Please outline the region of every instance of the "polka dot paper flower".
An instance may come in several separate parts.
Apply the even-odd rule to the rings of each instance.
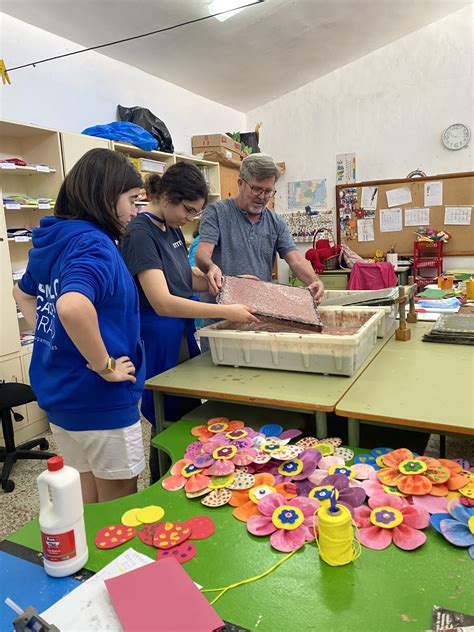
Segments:
[[[452,544],[459,547],[468,547],[468,551],[471,558],[474,559],[474,507],[466,506],[456,499],[449,502],[447,507],[448,513],[442,513],[436,514],[431,517],[431,523],[434,528],[445,537],[446,540]]]
[[[257,536],[271,535],[270,542],[272,547],[283,552],[290,552],[301,548],[306,542],[314,539],[313,516],[319,505],[318,501],[308,498],[298,497],[288,500],[281,494],[275,493],[264,497],[258,504],[259,515],[251,516],[247,523],[247,528],[250,533]]]
[[[226,432],[230,432],[244,426],[244,422],[237,420],[230,421],[227,417],[220,417],[216,418],[213,418],[208,421],[206,425],[197,426],[191,429],[191,435],[198,437],[199,441],[205,443],[217,434]]]
[[[446,511],[448,501],[448,497],[434,496],[430,495],[420,496],[409,496],[399,491],[398,487],[383,485],[378,479],[377,473],[375,470],[367,480],[362,481],[362,486],[368,497],[376,496],[384,493],[396,495],[404,499],[407,504],[412,504],[425,510],[432,514]]]
[[[354,520],[359,529],[358,538],[361,544],[368,548],[379,550],[387,548],[392,542],[398,547],[405,550],[412,550],[421,546],[426,540],[426,536],[420,529],[426,528],[429,524],[429,513],[423,509],[408,504],[400,497],[388,494],[370,497],[368,506],[362,506],[355,509]]]
[[[183,488],[189,493],[197,492],[208,488],[210,482],[210,478],[202,474],[202,469],[195,467],[190,459],[180,459],[171,467],[171,476],[162,480],[162,486],[169,491],[177,491]]]
[[[380,460],[383,466],[377,473],[379,481],[383,484],[396,487],[403,493],[410,495],[420,495],[447,496],[450,490],[456,490],[462,488],[470,481],[461,474],[462,468],[458,463],[444,459],[434,459],[430,457],[416,456],[409,450],[404,447],[381,456]]]
[[[234,517],[246,523],[250,517],[255,515],[259,515],[258,504],[264,497],[274,493],[279,493],[287,500],[295,498],[297,494],[295,485],[291,483],[285,483],[275,484],[275,480],[272,474],[268,473],[260,473],[255,475],[255,483],[250,489],[233,491],[229,504],[236,508],[233,512]]]

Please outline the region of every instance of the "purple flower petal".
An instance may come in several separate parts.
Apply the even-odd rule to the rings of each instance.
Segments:
[[[297,481],[295,482],[298,494],[298,496],[308,496],[309,492],[315,487],[314,483],[308,480],[300,480],[302,481]]]
[[[306,478],[313,473],[322,457],[321,453],[315,449],[309,448],[301,453],[298,458],[303,462],[303,468],[301,473],[295,476],[294,475],[294,480],[300,480]]]
[[[322,480],[321,485],[330,485],[335,487],[339,491],[345,490],[350,487],[350,483],[348,477],[343,474],[333,474],[327,476]]]
[[[471,533],[468,526],[454,520],[450,519],[440,520],[440,525],[441,533],[451,544],[462,547],[469,547],[474,545],[474,534]]]
[[[289,429],[282,432],[278,435],[279,439],[293,439],[301,435],[303,431],[296,429]]]
[[[341,490],[339,496],[339,500],[344,503],[354,508],[360,506],[364,501],[366,497],[366,494],[363,488],[359,487],[350,487],[347,489]]]

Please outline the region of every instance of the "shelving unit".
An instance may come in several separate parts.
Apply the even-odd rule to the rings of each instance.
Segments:
[[[421,288],[430,283],[436,282],[437,277],[442,274],[443,254],[443,241],[430,242],[418,241],[414,243],[414,248],[413,271],[415,283]]]
[[[198,166],[202,171],[209,190],[209,203],[219,200],[221,196],[220,166],[218,163],[199,159],[192,156],[177,154],[173,154],[157,151],[145,151],[126,143],[111,141],[112,149],[120,152],[132,158],[143,158],[165,163],[165,170],[174,164],[181,162],[186,162]],[[195,226],[194,222],[190,222],[184,226],[183,231],[188,246],[192,241],[192,234]],[[144,178],[150,171],[141,171]],[[146,207],[146,202],[142,202],[137,206]]]

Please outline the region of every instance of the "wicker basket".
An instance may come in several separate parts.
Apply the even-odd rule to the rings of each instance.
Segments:
[[[325,270],[334,270],[338,268],[339,260],[339,255],[335,254],[322,262]],[[334,245],[336,244],[336,240],[334,237],[333,233],[330,229],[326,228],[320,228],[314,233],[313,238],[313,242],[312,247],[315,248],[316,240],[320,233],[328,233]]]

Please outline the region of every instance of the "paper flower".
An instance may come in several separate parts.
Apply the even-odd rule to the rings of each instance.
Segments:
[[[210,482],[210,478],[202,474],[202,469],[195,467],[190,459],[180,459],[171,467],[171,476],[162,480],[162,486],[169,491],[178,491],[184,487],[185,491],[191,493],[203,490],[207,488]]]
[[[283,552],[290,552],[301,548],[306,541],[314,540],[313,517],[315,512],[319,506],[318,502],[310,498],[298,497],[288,501],[282,494],[275,493],[264,497],[258,504],[259,515],[251,516],[247,522],[247,528],[250,533],[257,536],[271,535],[270,543],[273,548]]]
[[[448,501],[448,497],[434,496],[430,495],[422,496],[410,496],[403,493],[395,486],[388,486],[381,483],[378,479],[377,473],[375,470],[367,480],[362,481],[362,486],[368,497],[377,496],[384,493],[396,495],[404,499],[407,504],[411,504],[426,510],[428,513],[433,514],[446,511]]]
[[[202,452],[192,458],[192,462],[196,468],[203,468],[203,474],[214,476],[225,476],[234,472],[237,466],[245,466],[251,464],[256,455],[256,451],[252,448],[240,448],[232,444],[222,443],[218,441],[207,441],[203,446]]]
[[[322,457],[321,453],[315,449],[310,448],[300,453],[296,458],[271,465],[267,471],[274,476],[276,484],[306,479],[314,472]]]
[[[232,430],[227,430],[223,432],[220,432],[209,439],[209,441],[219,441],[223,444],[230,443],[239,447],[253,447],[257,438],[265,436],[248,427],[243,426]]]
[[[287,501],[297,496],[295,484],[289,483],[281,483],[276,486],[274,476],[269,473],[260,473],[255,475],[255,484],[249,489],[233,491],[229,504],[236,508],[233,512],[234,517],[246,523],[250,517],[255,515],[259,515],[258,504],[264,497],[274,493],[280,493]]]
[[[361,483],[356,479],[357,471],[353,466],[346,466],[344,458],[340,456],[336,456],[326,456],[320,459],[318,466],[313,473],[308,476],[309,481],[315,486],[321,485],[322,481],[329,475],[338,474],[342,474],[348,478],[350,486],[356,487],[360,487]]]
[[[219,433],[228,432],[244,426],[244,422],[237,420],[230,421],[227,417],[219,417],[208,420],[207,424],[194,427],[191,431],[191,435],[198,437],[199,441],[205,443],[214,436]]]
[[[362,506],[355,509],[355,522],[359,529],[358,539],[365,547],[377,550],[386,549],[392,542],[398,547],[405,550],[412,550],[421,546],[426,540],[426,535],[419,529],[423,529],[429,525],[429,515],[427,511],[405,503],[403,499],[397,496],[388,494],[370,497],[368,502],[370,507]]]
[[[469,507],[464,505],[458,500],[453,500],[448,503],[448,513],[442,513],[436,514],[431,517],[431,525],[452,544],[459,547],[468,547],[468,551],[471,558],[474,559],[474,507]]]
[[[359,454],[354,457],[354,464],[367,464],[372,466],[376,470],[380,469],[382,466],[378,460],[385,454],[393,451],[393,448],[380,447],[372,449],[369,454]]]
[[[380,459],[384,467],[377,474],[380,482],[386,485],[395,486],[402,492],[409,495],[420,495],[447,496],[450,490],[456,490],[465,486],[469,482],[468,478],[460,474],[462,468],[458,463],[445,459],[434,459],[430,457],[416,456],[409,450],[405,448],[401,448],[383,455]]]
[[[309,480],[296,482],[296,486],[299,496],[307,496],[316,500],[322,505],[329,505],[332,492],[335,490],[336,499],[338,503],[346,506],[351,512],[357,507],[363,503],[366,497],[366,493],[362,487],[352,487],[348,478],[342,474],[327,475],[317,487]]]

